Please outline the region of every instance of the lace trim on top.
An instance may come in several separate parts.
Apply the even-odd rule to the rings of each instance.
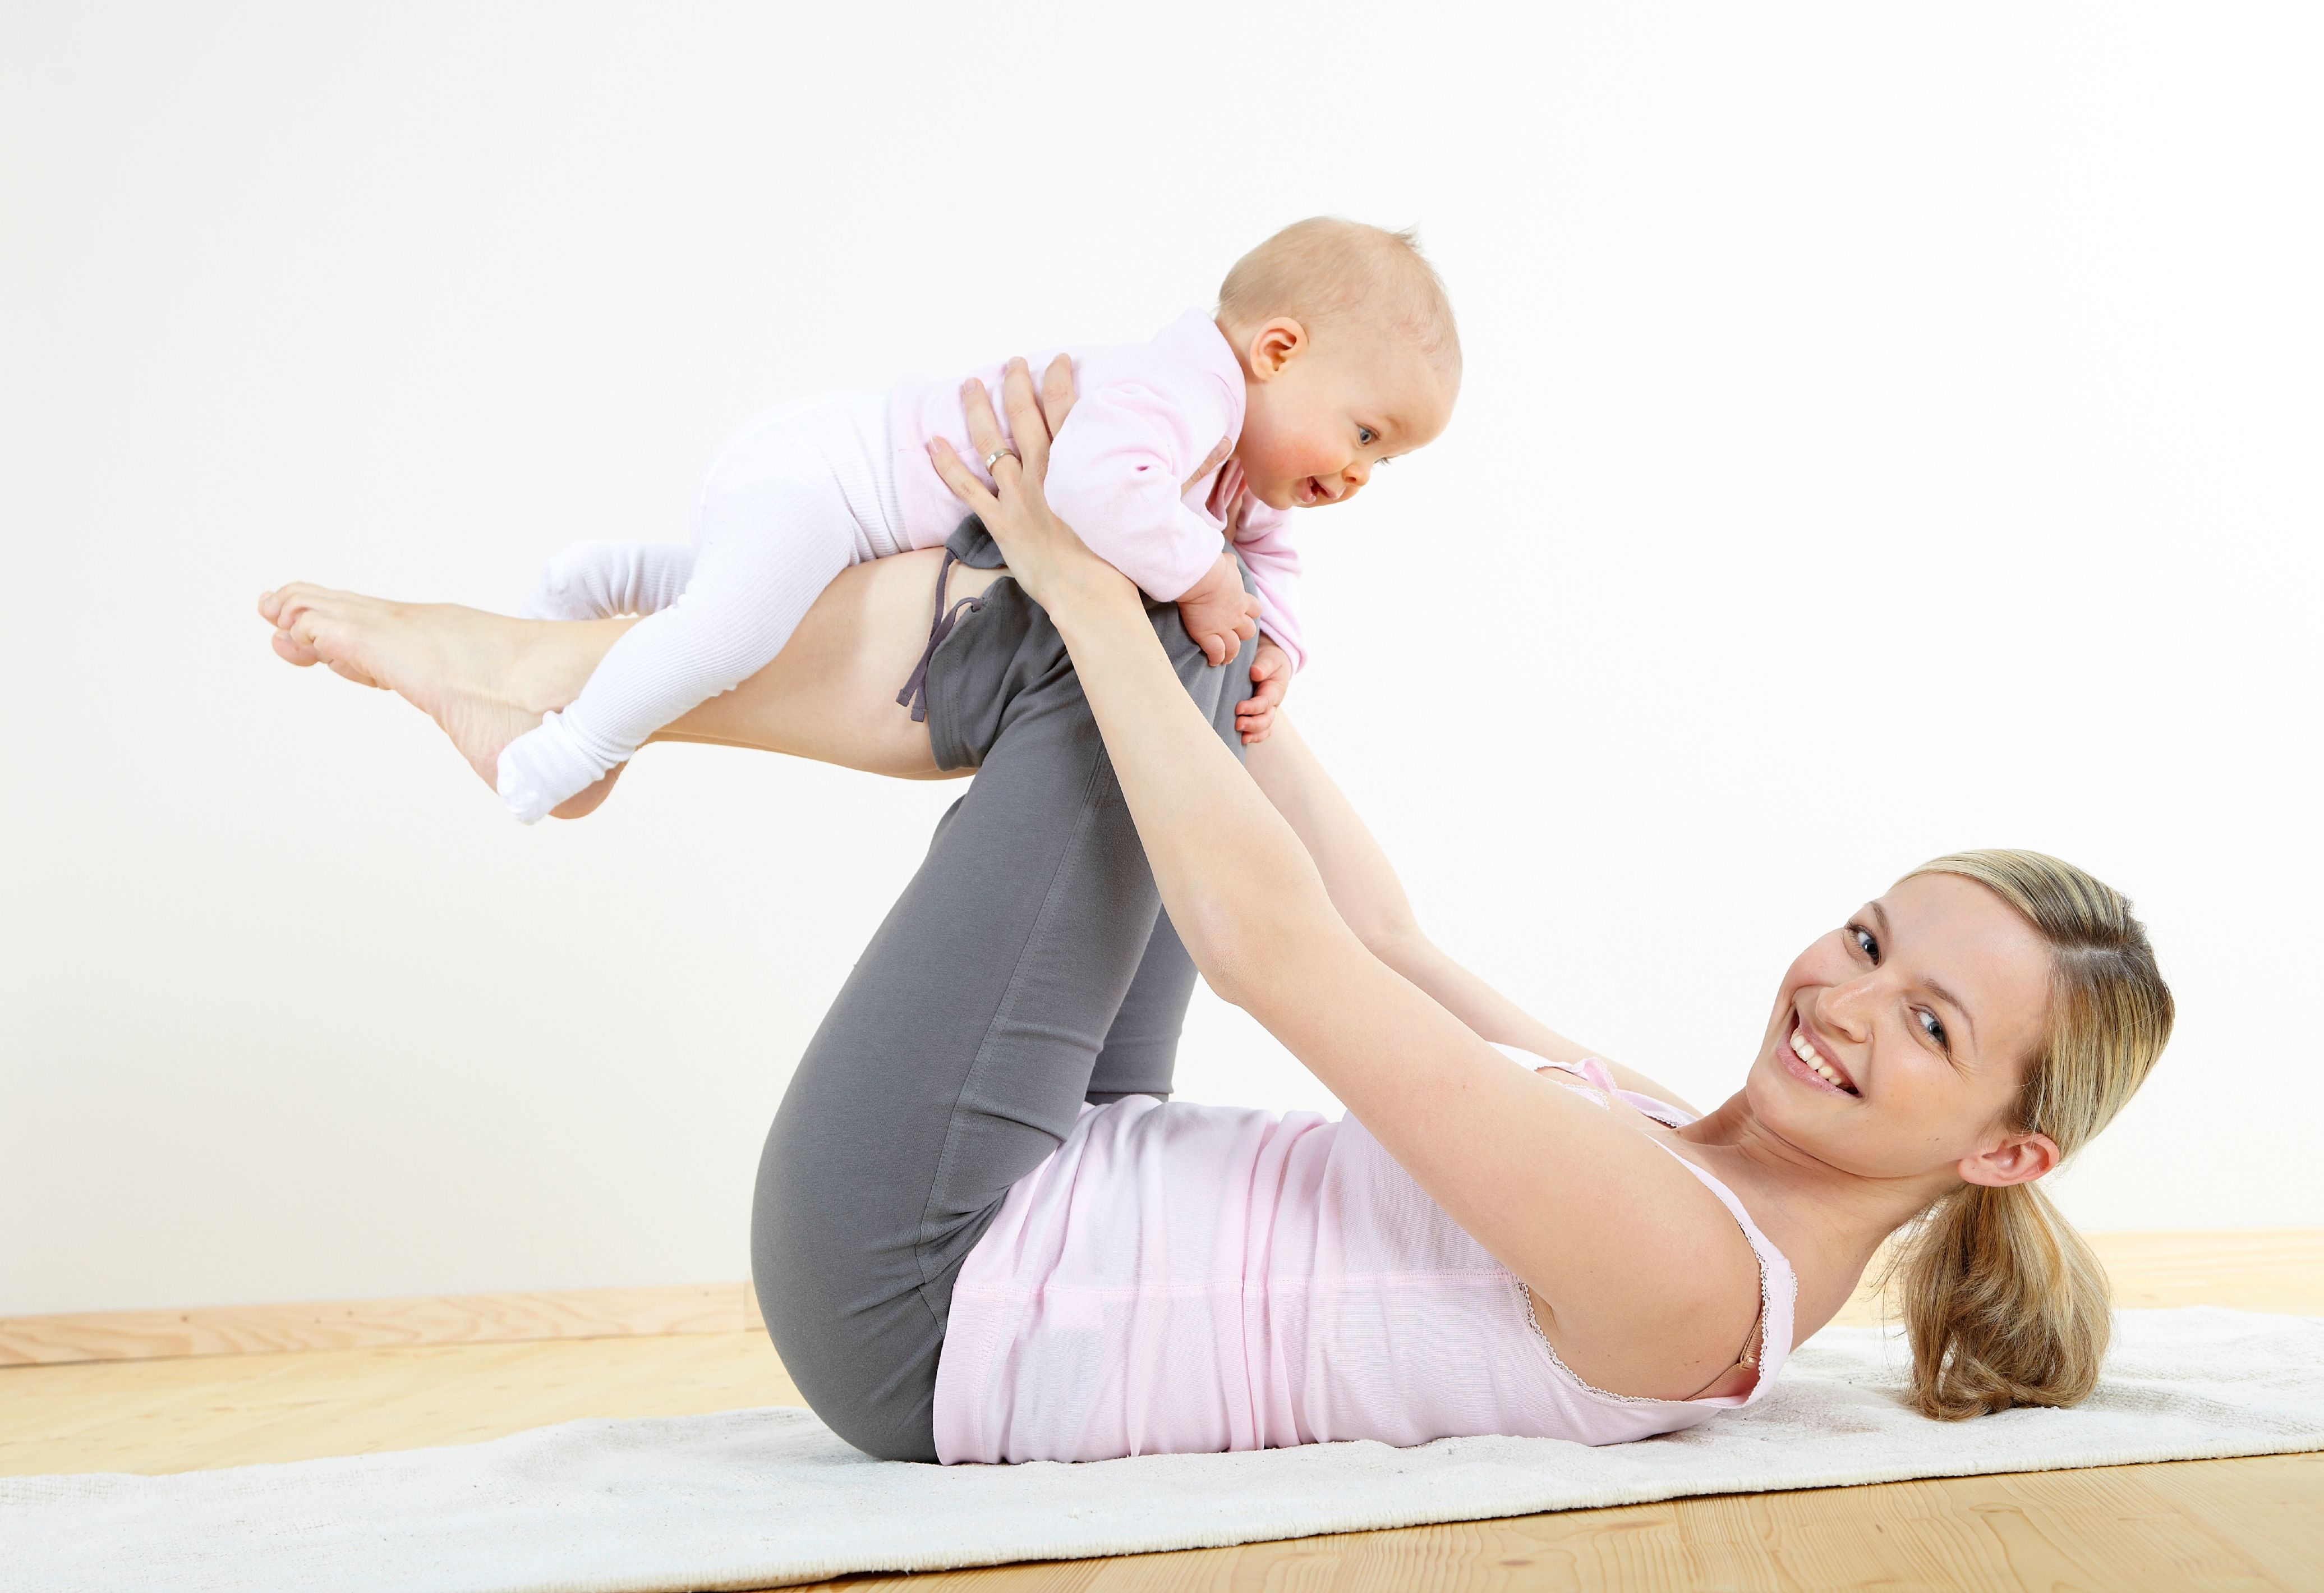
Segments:
[[[1652,1405],[1693,1403],[1700,1395],[1676,1401],[1623,1394],[1597,1387],[1581,1377],[1569,1367],[1542,1330],[1536,1314],[1532,1291],[1523,1280],[1512,1273],[1507,1274],[1527,1329],[1556,1371],[1581,1390],[1594,1396],[1621,1403]],[[1752,1250],[1759,1278],[1759,1311],[1736,1364],[1757,1370],[1765,1357],[1765,1335],[1774,1302],[1771,1273],[1765,1255],[1738,1219],[1737,1227]],[[1553,1062],[1541,1070],[1567,1074],[1552,1079],[1610,1111],[1609,1093],[1584,1074],[1568,1073],[1565,1068]],[[1683,1126],[1687,1120],[1672,1107],[1652,1113],[1632,1102],[1643,1114],[1673,1127]]]
[[[1541,1329],[1535,1311],[1532,1292],[1522,1279],[1509,1273],[1508,1278],[1515,1292],[1518,1308],[1528,1330],[1556,1371],[1581,1390],[1594,1396],[1621,1403],[1646,1405],[1686,1404],[1695,1403],[1701,1395],[1674,1400],[1624,1394],[1600,1388],[1579,1376],[1563,1359]],[[1773,1305],[1772,1281],[1766,1259],[1752,1246],[1760,1281],[1760,1309],[1737,1364],[1757,1369],[1764,1357],[1766,1326]]]

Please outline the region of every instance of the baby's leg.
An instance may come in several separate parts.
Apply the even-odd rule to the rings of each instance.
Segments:
[[[676,603],[640,622],[612,648],[577,699],[503,750],[496,785],[512,815],[530,824],[582,792],[630,757],[655,733],[706,699],[730,690],[776,657],[819,593],[854,560],[855,531],[845,504],[833,490],[806,481],[771,475],[725,493],[694,558],[691,580]]]
[[[570,545],[549,559],[519,613],[525,618],[566,621],[582,621],[631,615],[651,615],[673,605],[685,590],[694,570],[694,550],[688,545],[667,542],[647,543],[595,541]]]

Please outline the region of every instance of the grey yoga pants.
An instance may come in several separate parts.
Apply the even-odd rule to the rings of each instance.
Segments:
[[[812,1409],[850,1443],[881,1459],[934,1460],[933,1393],[954,1279],[1013,1183],[1059,1146],[1084,1101],[1170,1091],[1176,1043],[1195,972],[1167,917],[1098,730],[1056,628],[1012,580],[1002,578],[936,631],[924,681],[927,722],[939,764],[979,771],[939,823],[927,858],[870,943],[804,1054],[771,1126],[760,1167],[752,1219],[753,1275],[765,1322],[784,1365]],[[1238,753],[1233,709],[1249,693],[1251,644],[1230,664],[1212,669],[1183,632],[1174,607],[1148,605],[1149,616],[1189,694]],[[964,563],[992,569],[1002,561],[980,523],[969,521],[950,545]]]

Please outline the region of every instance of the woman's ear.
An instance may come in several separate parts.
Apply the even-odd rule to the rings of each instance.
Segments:
[[[1309,337],[1301,322],[1286,317],[1278,317],[1263,323],[1251,335],[1247,348],[1248,362],[1254,379],[1262,382],[1270,381],[1309,347]]]
[[[2004,1187],[2034,1181],[2054,1169],[2061,1158],[2056,1144],[2046,1135],[2032,1133],[2010,1135],[1995,1146],[1961,1159],[1957,1167],[1960,1177],[1967,1182],[1991,1187]]]

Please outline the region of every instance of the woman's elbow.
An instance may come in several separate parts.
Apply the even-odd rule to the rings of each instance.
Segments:
[[[1323,938],[1344,938],[1344,931],[1335,919],[1327,924],[1304,920],[1295,913],[1250,912],[1221,907],[1197,911],[1176,926],[1193,960],[1211,989],[1223,1000],[1263,1018],[1263,1008],[1293,983],[1295,968],[1308,960]]]
[[[1172,912],[1173,925],[1194,964],[1213,993],[1234,1005],[1244,1005],[1242,974],[1250,957],[1248,949],[1253,938],[1243,923],[1243,915],[1222,904],[1206,903],[1187,911]]]

